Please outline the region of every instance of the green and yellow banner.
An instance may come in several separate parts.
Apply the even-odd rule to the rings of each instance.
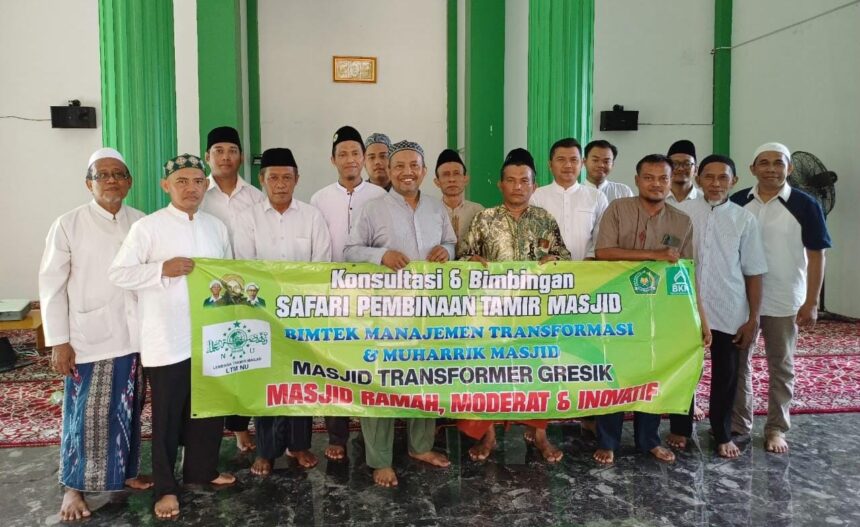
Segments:
[[[416,261],[397,273],[373,264],[309,263],[199,259],[188,279],[192,329],[192,414],[196,417],[231,415],[330,415],[396,417],[437,416],[486,419],[564,418],[634,410],[651,413],[687,413],[702,369],[703,349],[695,298],[692,262],[555,262],[543,265],[532,262],[491,263],[487,268],[472,262],[437,264]]]

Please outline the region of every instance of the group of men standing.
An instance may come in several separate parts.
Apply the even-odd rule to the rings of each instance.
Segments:
[[[90,515],[83,492],[155,487],[155,514],[163,519],[179,515],[179,484],[173,474],[179,445],[183,445],[183,483],[230,485],[236,477],[216,470],[223,427],[234,432],[241,451],[257,450],[251,473],[270,474],[275,459],[287,453],[306,469],[319,463],[311,448],[311,417],[255,417],[256,439],[248,434],[249,417],[190,419],[191,328],[186,280],[196,257],[322,262],[369,262],[400,270],[412,261],[446,262],[455,259],[475,261],[646,260],[695,259],[703,343],[711,349],[713,373],[708,409],[719,456],[731,458],[741,454],[731,437],[752,432],[750,351],[761,326],[766,345],[770,383],[765,449],[785,453],[793,382],[792,358],[798,325],[814,323],[829,239],[818,202],[785,183],[792,169],[790,152],[783,144],[767,143],[755,151],[750,169],[759,183],[728,198],[738,178],[733,160],[715,154],[698,161],[691,141],[677,141],[666,154],[646,155],[636,166],[636,197],[628,186],[608,180],[618,152],[607,140],[595,140],[584,147],[569,137],[553,144],[547,162],[554,182],[537,189],[535,160],[529,151],[514,148],[503,161],[498,181],[502,203],[487,209],[464,198],[470,176],[457,151],[445,150],[437,158],[434,181],[443,194],[440,200],[420,191],[428,169],[422,146],[408,140],[392,143],[385,134],[375,133],[364,139],[353,126],[338,128],[331,142],[331,161],[338,179],[315,193],[308,204],[293,197],[301,176],[293,153],[287,148],[266,149],[261,159],[260,191],[238,176],[244,155],[237,130],[219,126],[209,133],[205,161],[187,153],[166,161],[160,186],[170,197],[170,205],[148,216],[123,204],[133,180],[121,153],[106,147],[91,156],[85,180],[94,200],[59,217],[50,228],[40,271],[40,295],[47,343],[53,346],[53,367],[65,377],[60,482],[66,489],[60,519],[77,519]],[[367,459],[375,483],[386,488],[399,484],[393,468],[393,419],[364,417],[360,420]],[[435,419],[406,419],[409,456],[438,467],[449,466],[448,456],[434,449]],[[596,462],[611,463],[620,440],[624,414],[615,413],[582,422],[597,435]],[[634,432],[637,448],[667,462],[675,456],[658,438],[659,415],[635,413]],[[152,388],[152,478],[138,475],[144,377]],[[468,452],[474,461],[487,459],[496,446],[494,421],[460,421],[457,428],[476,441]],[[349,422],[346,417],[327,417],[329,444],[323,453],[331,462],[346,459]],[[558,462],[564,454],[548,439],[546,420],[524,420],[526,441],[533,443],[547,462]],[[683,449],[693,430],[695,400],[688,414],[672,416],[668,446]]]

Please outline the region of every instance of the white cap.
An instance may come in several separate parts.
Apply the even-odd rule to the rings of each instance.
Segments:
[[[251,289],[253,289],[259,291],[259,286],[255,283],[251,282],[246,285],[245,290],[247,291]]]
[[[791,162],[791,154],[788,148],[784,145],[780,143],[774,142],[770,142],[762,145],[757,148],[754,153],[753,160],[753,164],[761,153],[772,151],[777,152],[782,154],[786,157],[787,161]]]
[[[220,280],[216,279],[212,279],[214,280],[210,281],[209,286],[211,288],[216,285],[217,285],[220,287],[222,285]]]
[[[127,165],[122,155],[116,150],[112,148],[106,147],[98,150],[91,155],[87,166],[90,167],[97,161],[102,159],[111,158],[118,160],[127,166]]]

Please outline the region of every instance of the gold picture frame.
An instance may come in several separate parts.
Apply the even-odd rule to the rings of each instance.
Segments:
[[[350,83],[377,83],[377,57],[333,56],[332,66],[333,82]]]

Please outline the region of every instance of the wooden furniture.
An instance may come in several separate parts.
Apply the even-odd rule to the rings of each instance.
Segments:
[[[36,332],[36,347],[39,351],[46,349],[44,335],[42,327],[42,322],[40,310],[31,310],[24,319],[16,321],[0,321],[0,332],[11,330],[31,330]]]

